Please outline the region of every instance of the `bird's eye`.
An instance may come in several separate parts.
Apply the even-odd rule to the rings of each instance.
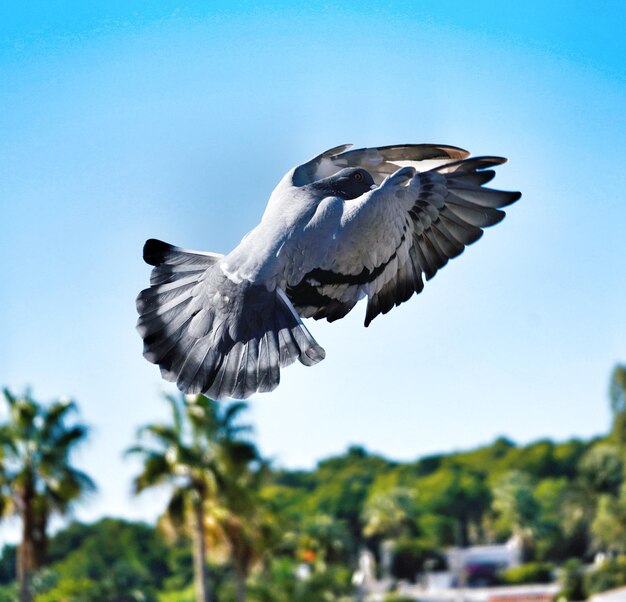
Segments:
[[[353,175],[353,179],[358,182],[362,181],[363,179],[363,174],[359,172],[355,172]]]

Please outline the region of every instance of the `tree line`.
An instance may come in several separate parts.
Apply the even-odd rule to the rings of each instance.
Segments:
[[[379,561],[379,569],[394,579],[414,580],[425,570],[444,569],[446,547],[503,542],[515,536],[522,545],[526,569],[492,577],[506,582],[551,578],[550,567],[561,566],[572,597],[626,583],[626,366],[616,366],[610,381],[612,424],[606,436],[556,443],[546,439],[522,446],[502,436],[489,445],[467,451],[433,455],[411,462],[396,462],[354,445],[341,455],[321,461],[313,471],[280,470],[263,458],[255,445],[244,402],[219,403],[202,396],[167,395],[165,401],[171,410],[168,421],[142,426],[127,454],[141,459],[141,469],[131,485],[137,494],[157,486],[169,486],[170,498],[157,526],[106,518],[92,525],[73,523],[50,538],[48,528],[51,516],[68,514],[79,500],[87,500],[97,491],[93,479],[72,465],[72,452],[90,435],[70,399],[42,405],[28,392],[18,396],[5,389],[6,419],[0,426],[0,508],[3,517],[18,516],[23,531],[19,547],[5,546],[0,563],[0,599],[41,602],[67,601],[224,602],[299,602],[349,599],[358,552],[369,548]],[[605,560],[597,571],[582,571],[581,566],[602,554]]]

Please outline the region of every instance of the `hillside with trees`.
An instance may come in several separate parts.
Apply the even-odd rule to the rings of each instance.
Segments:
[[[475,449],[428,456],[412,462],[398,462],[354,445],[341,455],[321,460],[314,470],[285,470],[267,464],[254,444],[244,403],[222,404],[203,397],[167,397],[172,416],[168,423],[146,425],[127,452],[141,458],[143,467],[132,485],[137,493],[160,484],[171,488],[170,500],[156,526],[108,518],[89,525],[75,522],[48,538],[46,524],[51,513],[66,514],[74,500],[94,490],[93,480],[71,467],[69,450],[88,433],[72,416],[76,408],[73,404],[42,406],[28,397],[4,396],[11,412],[1,431],[2,467],[0,486],[4,515],[18,515],[23,525],[22,545],[4,547],[0,563],[0,600],[189,602],[193,601],[310,602],[350,600],[354,590],[352,579],[359,551],[367,547],[395,580],[415,581],[425,572],[445,568],[445,550],[451,547],[504,542],[514,537],[521,542],[525,565],[493,576],[496,583],[515,583],[561,579],[566,597],[576,599],[626,583],[626,367],[618,366],[611,376],[610,396],[613,419],[609,433],[590,440],[540,441],[522,445],[504,437]],[[583,571],[600,554],[604,560]]]

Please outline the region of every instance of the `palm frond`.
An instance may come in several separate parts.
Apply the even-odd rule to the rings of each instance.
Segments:
[[[60,428],[44,437],[43,432],[41,435],[40,447],[41,463],[63,464],[69,456],[70,452],[80,444],[85,441],[89,433],[89,428],[84,425],[80,424],[67,428]]]
[[[36,419],[41,413],[41,408],[38,403],[28,397],[24,396],[25,397],[13,398],[13,402],[10,407],[10,417],[11,427],[14,433],[14,436],[23,439],[37,439],[36,424]]]
[[[174,492],[168,503],[166,510],[166,513],[170,521],[175,528],[181,528],[185,522],[186,514],[187,501],[186,501],[188,493],[186,489],[181,488],[177,488]]]
[[[181,408],[184,407],[184,396],[182,399],[174,395],[168,394],[164,396],[167,402],[169,403],[172,414],[174,429],[178,436],[178,438],[182,436],[183,429],[183,425]]]
[[[18,440],[15,436],[15,433],[10,424],[2,424],[0,427],[0,457],[5,458],[8,456],[14,457],[19,454],[19,452],[17,444]]]
[[[128,457],[126,456],[145,454],[156,453],[155,451],[148,447],[144,445],[140,444],[135,445],[130,447],[123,451],[123,457]]]
[[[224,452],[226,455],[228,461],[236,465],[247,465],[259,459],[259,453],[255,445],[246,441],[232,441],[225,447]]]
[[[42,438],[47,438],[52,437],[55,430],[64,430],[63,420],[68,413],[77,411],[77,406],[75,402],[71,400],[60,399],[49,406],[43,415],[43,424],[41,430],[42,434]]]
[[[167,459],[165,455],[157,453],[150,453],[144,455],[143,470],[133,481],[133,491],[137,494],[148,488],[164,483],[171,479],[174,475],[172,471],[172,465]]]
[[[223,415],[222,422],[226,425],[231,425],[238,419],[241,414],[249,408],[248,402],[240,401],[229,403],[229,405],[226,408]]]
[[[9,389],[5,387],[4,389],[3,387],[3,394],[5,399],[7,403],[7,405],[11,406],[15,404],[16,400],[15,396],[11,393]]]
[[[148,436],[165,447],[172,445],[177,445],[181,439],[174,428],[168,425],[160,424],[149,424],[140,428],[138,433],[140,438]]]

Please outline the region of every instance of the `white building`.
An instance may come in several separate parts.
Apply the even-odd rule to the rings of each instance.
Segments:
[[[460,583],[474,575],[494,573],[503,569],[519,566],[522,561],[522,544],[519,538],[514,537],[504,544],[496,545],[474,546],[463,548],[451,548],[447,553],[448,564],[450,572],[457,577]]]
[[[426,576],[424,584],[427,589],[438,589],[448,587],[457,587],[467,585],[488,585],[493,582],[493,578],[497,572],[503,569],[519,566],[522,561],[522,544],[518,538],[511,538],[507,543],[498,545],[473,546],[465,548],[451,548],[446,552],[448,567],[448,573],[436,573]]]

